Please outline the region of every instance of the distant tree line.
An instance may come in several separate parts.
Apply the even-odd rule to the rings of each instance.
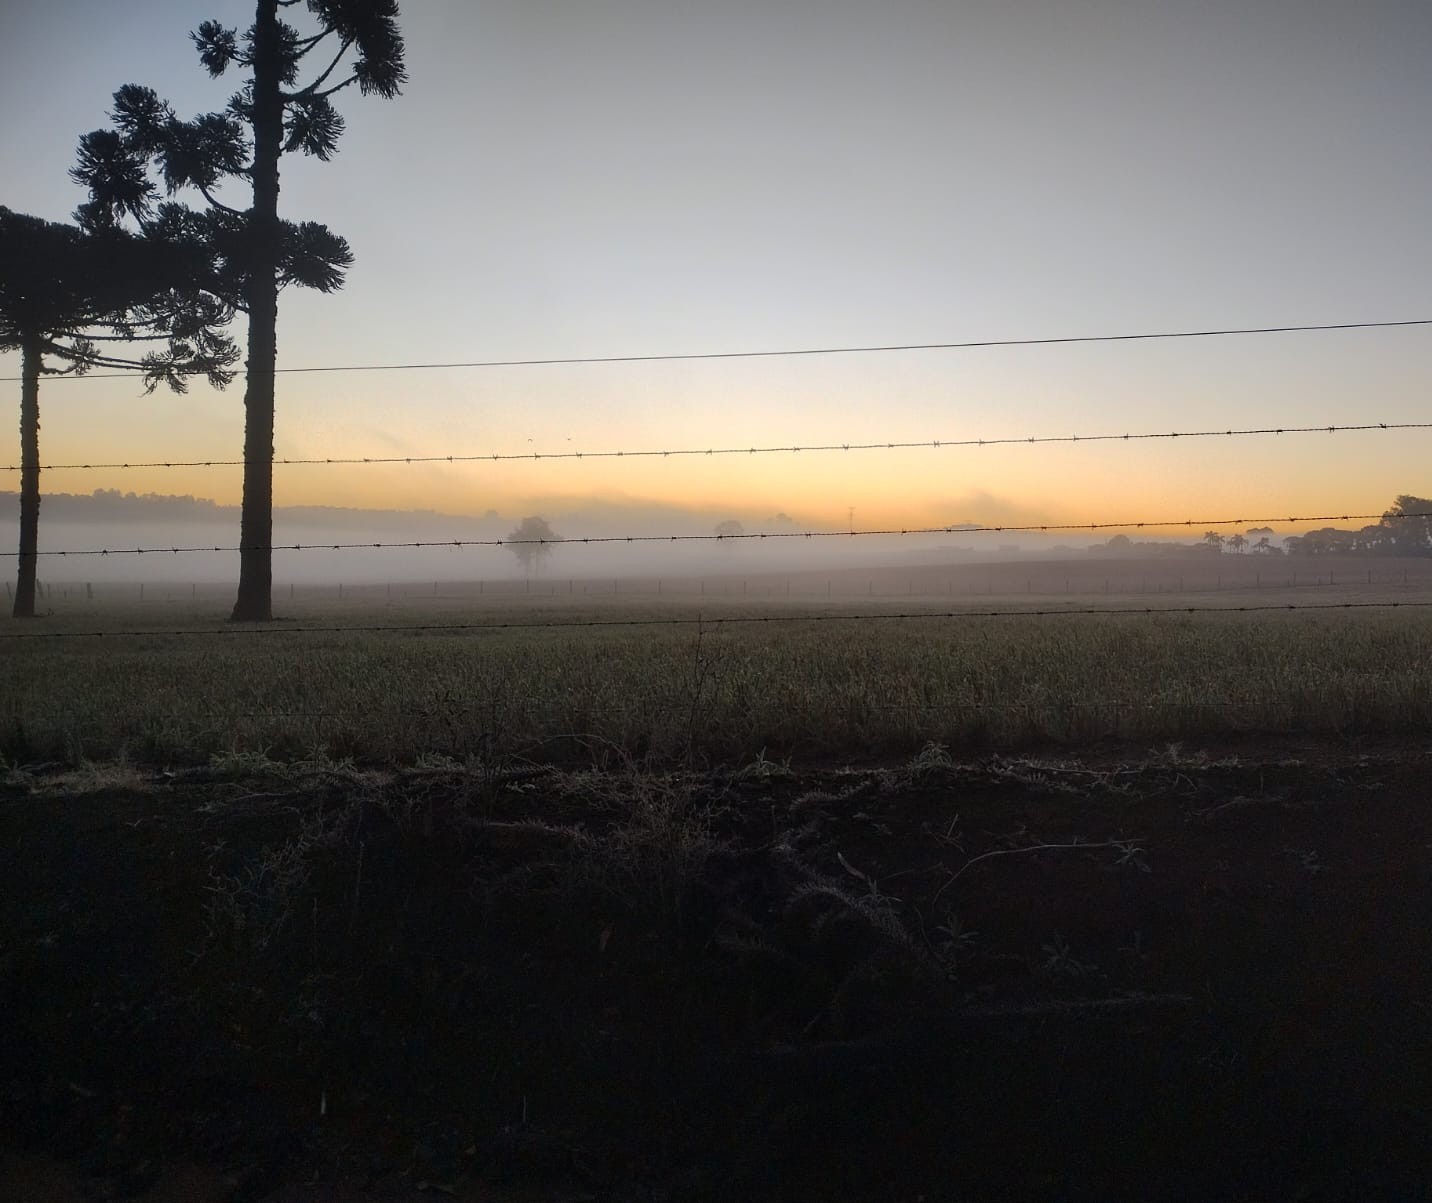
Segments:
[[[1127,535],[1115,535],[1103,544],[1092,546],[1089,550],[1100,554],[1132,557],[1186,555],[1191,552],[1218,555],[1226,554],[1264,556],[1432,556],[1432,499],[1400,494],[1377,523],[1350,530],[1331,526],[1277,540],[1272,527],[1253,527],[1242,534],[1224,535],[1210,529],[1197,544],[1131,540]]]

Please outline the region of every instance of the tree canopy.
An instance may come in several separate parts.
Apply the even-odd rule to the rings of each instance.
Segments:
[[[179,393],[187,390],[187,378],[198,373],[220,388],[232,381],[237,350],[222,329],[234,315],[218,284],[210,251],[189,210],[177,205],[163,207],[139,236],[115,226],[93,231],[0,208],[0,312],[0,350],[24,350],[27,346],[53,362],[41,364],[42,375],[81,374],[95,367],[138,370],[148,392],[162,382]],[[137,359],[113,348],[116,344],[150,344]]]
[[[189,375],[203,374],[218,388],[230,382],[237,351],[222,329],[234,315],[215,279],[214,262],[188,211],[177,205],[163,207],[137,236],[113,225],[87,230],[0,208],[0,349],[21,352],[20,438],[21,495],[17,583],[13,612],[18,618],[35,615],[40,495],[39,386],[42,375],[81,374],[95,367],[138,371],[148,393],[161,382],[182,393]],[[142,349],[137,360],[117,348],[136,344]]]
[[[518,526],[509,534],[507,546],[517,558],[525,573],[530,576],[535,571],[540,571],[552,553],[551,543],[560,538],[542,516],[530,516],[522,519]]]

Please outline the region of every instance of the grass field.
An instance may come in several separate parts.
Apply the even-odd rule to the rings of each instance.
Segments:
[[[662,763],[745,764],[762,755],[811,763],[909,754],[931,741],[968,751],[1311,732],[1344,736],[1411,733],[1432,725],[1432,610],[1288,610],[986,616],[978,610],[1011,609],[1334,606],[1372,601],[1427,602],[1432,596],[1428,581],[1372,585],[1355,579],[1318,586],[1125,595],[840,598],[617,596],[492,597],[454,590],[433,599],[387,601],[378,589],[313,591],[282,608],[289,619],[260,629],[228,626],[219,596],[148,605],[60,605],[49,618],[6,630],[18,634],[109,632],[101,637],[16,639],[0,646],[0,750],[10,760],[194,762],[233,752],[410,764],[425,754],[572,763],[618,754]],[[387,632],[356,627],[466,624],[485,628]],[[934,609],[944,616],[895,618]]]

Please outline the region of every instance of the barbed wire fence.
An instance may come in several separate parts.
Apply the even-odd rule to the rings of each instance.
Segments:
[[[1315,612],[1424,611],[1432,602],[1403,597],[1318,602],[1166,605],[1043,603],[882,608],[874,603],[857,611],[744,612],[387,623],[355,622],[0,631],[5,642],[264,637],[282,639],[304,635],[473,634],[484,632],[695,628],[698,633],[758,625],[953,622]],[[1358,521],[1385,525],[1432,517],[1432,513],[1387,512],[1047,523],[916,525],[852,529],[787,529],[717,533],[617,534],[544,538],[477,538],[275,543],[265,550],[282,553],[447,549],[455,551],[528,547],[727,544],[988,534],[1203,530],[1213,534],[1230,527]],[[816,438],[788,444],[509,452],[274,458],[281,466],[398,465],[766,456],[1046,445],[1250,438],[1432,430],[1432,422],[1362,422],[1353,424],[1265,425],[1231,428],[833,442]],[[289,372],[388,371],[797,356],[1249,335],[1432,325],[1432,319],[880,346],[434,363],[335,365],[280,369]],[[1356,568],[1301,571],[1265,559],[1248,583],[1245,562],[1225,573],[1154,581],[1154,592],[1192,593],[1284,587],[1421,585],[1431,574]],[[801,569],[780,580],[770,573],[742,576],[739,596],[809,600],[856,596],[882,605],[902,598],[898,585],[867,578],[863,592],[846,571],[836,590],[836,575]],[[659,575],[642,579],[611,577],[611,596],[665,599],[735,598],[733,580]],[[321,707],[309,709],[230,710],[146,716],[155,722],[350,721],[356,712]],[[41,549],[46,560],[232,554],[246,549],[239,544]],[[242,459],[96,460],[42,464],[41,471],[225,468],[245,466]],[[978,583],[921,568],[908,571],[903,598],[977,597]],[[1065,571],[1064,595],[1149,593],[1149,573],[1141,572],[1138,587],[1107,572],[1091,576]],[[558,597],[562,581],[475,581],[479,598]],[[992,577],[983,582],[986,597],[1061,593],[1045,574],[1028,573],[1023,588],[1005,571],[997,589]],[[1144,699],[1090,697],[1074,708],[1131,713],[1156,709],[1161,703]],[[566,579],[566,596],[605,594],[606,579]],[[473,581],[469,574],[446,595],[435,580],[432,596],[441,600],[471,601]],[[362,710],[366,718],[431,719],[431,710]],[[354,601],[392,595],[392,585],[347,586]],[[929,707],[870,703],[874,710],[897,711],[912,719]],[[84,585],[86,602],[96,600],[92,585]],[[1,472],[21,472],[21,465],[9,464]],[[191,584],[189,597],[196,601],[200,586]],[[163,600],[176,599],[169,585]]]
[[[973,448],[1062,444],[1218,439],[1306,434],[1334,434],[1432,429],[1432,422],[1379,422],[1369,423],[1083,434],[1056,434],[832,443],[815,440],[792,444],[768,445],[511,452],[307,457],[274,457],[275,466],[413,465],[506,462],[575,461],[581,460],[750,456],[782,454]],[[212,459],[50,463],[39,466],[41,471],[76,470],[143,470],[244,467],[245,459]],[[0,471],[20,472],[20,464],[0,465]]]

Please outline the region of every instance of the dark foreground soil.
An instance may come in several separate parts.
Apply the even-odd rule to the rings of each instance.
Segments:
[[[936,749],[900,767],[799,772],[765,762],[727,773],[659,774],[628,765],[582,773],[442,764],[391,772],[249,760],[171,775],[111,768],[10,770],[0,790],[1,1195],[17,1198],[554,1200],[1432,1199],[1432,749],[1284,746],[953,763]]]

